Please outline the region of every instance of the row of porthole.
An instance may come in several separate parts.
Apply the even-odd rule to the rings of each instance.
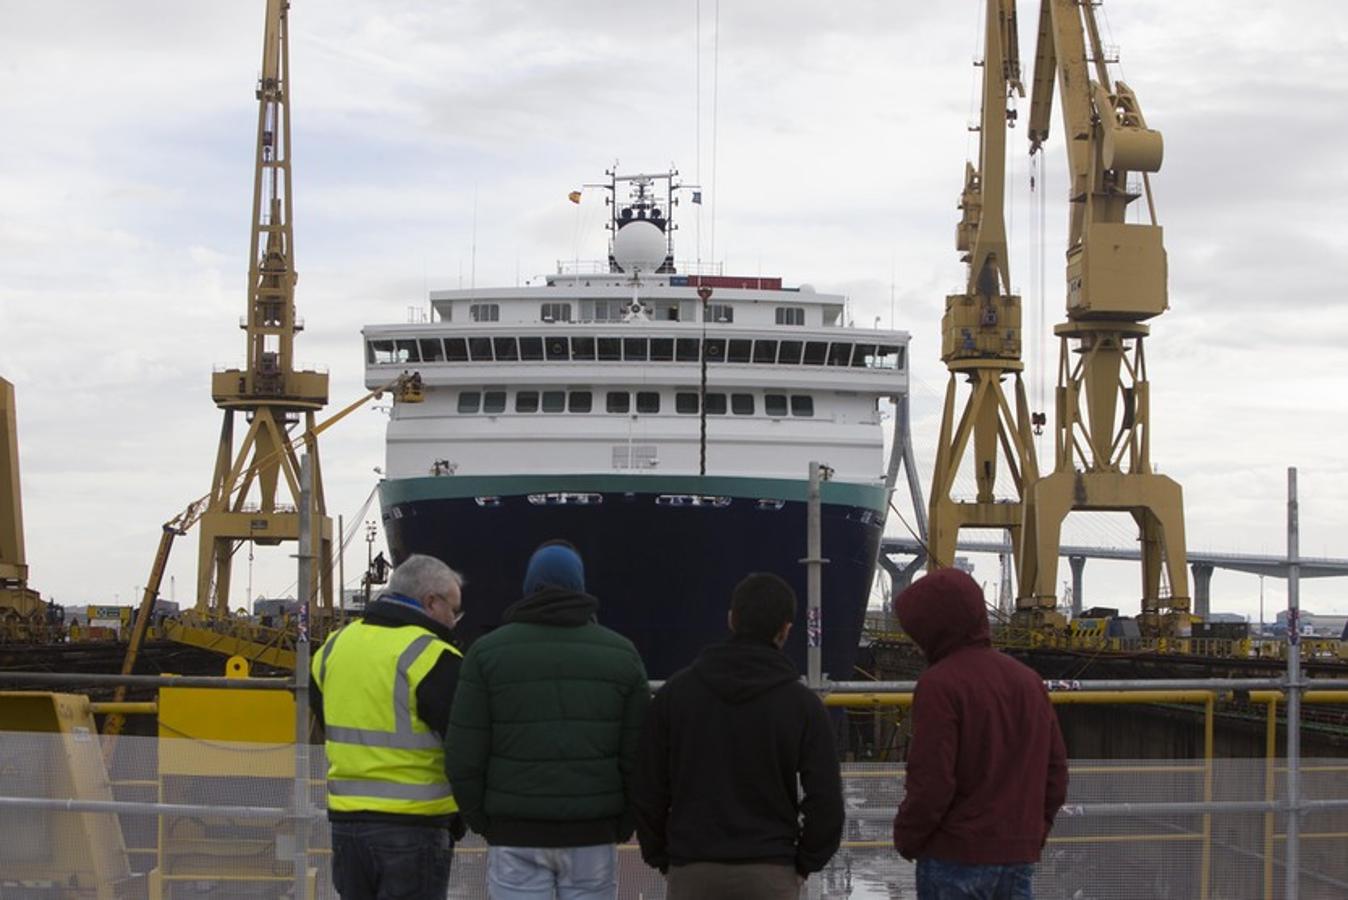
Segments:
[[[594,400],[592,391],[523,391],[515,391],[514,412],[523,414],[546,413],[589,413],[593,411]],[[617,414],[659,414],[661,410],[661,393],[653,391],[608,391],[605,397],[605,412]],[[763,397],[763,412],[770,417],[812,417],[814,413],[813,396],[805,394],[783,394],[765,393]],[[757,410],[756,395],[748,393],[707,392],[705,414],[753,416]],[[507,391],[463,391],[458,394],[457,411],[461,414],[500,414],[506,411]],[[699,392],[688,391],[675,393],[675,412],[682,415],[696,415],[700,413]]]
[[[555,492],[551,493],[528,494],[527,499],[532,506],[584,506],[599,505],[603,503],[603,495],[598,493]],[[655,503],[659,506],[684,507],[704,507],[723,508],[731,504],[732,498],[723,496],[683,494],[661,494],[656,497]],[[773,498],[757,499],[756,508],[763,511],[779,511],[785,507],[785,501]],[[493,508],[501,506],[501,497],[481,496],[474,499],[478,506]]]

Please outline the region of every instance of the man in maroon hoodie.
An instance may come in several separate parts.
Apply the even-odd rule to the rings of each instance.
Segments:
[[[919,679],[912,710],[913,734],[906,765],[905,796],[894,822],[893,845],[905,859],[916,859],[918,900],[1030,900],[1032,875],[1056,814],[1066,798],[1067,779],[1066,753],[1058,722],[1041,679],[1032,669],[992,648],[983,591],[965,572],[948,568],[935,571],[906,588],[895,602],[901,627],[922,649],[929,665]]]

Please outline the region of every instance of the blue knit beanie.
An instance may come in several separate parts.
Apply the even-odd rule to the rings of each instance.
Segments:
[[[577,553],[569,547],[555,544],[537,549],[529,560],[524,578],[523,589],[524,595],[528,596],[545,587],[554,587],[577,592],[585,593],[585,584],[583,562]]]

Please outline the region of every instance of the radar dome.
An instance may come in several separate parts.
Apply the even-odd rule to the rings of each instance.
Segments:
[[[622,226],[616,233],[613,243],[613,253],[616,263],[627,274],[650,273],[659,268],[666,258],[666,239],[660,228],[648,221],[636,220]]]

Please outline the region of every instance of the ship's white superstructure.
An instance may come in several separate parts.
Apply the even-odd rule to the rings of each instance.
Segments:
[[[850,328],[843,296],[782,286],[781,279],[706,274],[675,263],[669,211],[677,201],[675,175],[610,175],[611,211],[608,261],[593,265],[559,264],[557,272],[525,287],[434,291],[425,320],[364,328],[368,385],[383,386],[405,371],[419,373],[424,401],[393,404],[387,434],[386,480],[379,486],[384,526],[395,561],[417,552],[435,554],[467,576],[475,596],[460,631],[471,638],[501,623],[531,549],[550,539],[571,541],[587,561],[587,588],[603,601],[604,622],[632,640],[656,678],[675,672],[724,629],[725,601],[745,572],[777,572],[804,598],[807,473],[812,460],[831,467],[832,479],[820,486],[823,554],[829,561],[822,584],[824,670],[844,675],[852,669],[898,456],[885,460],[880,402],[907,394],[906,332]],[[798,662],[804,659],[804,638],[797,635],[784,649]],[[633,190],[625,203],[617,196],[620,184]]]
[[[403,369],[418,370],[427,389],[425,403],[397,405],[389,435],[387,473],[392,478],[431,474],[588,473],[618,470],[698,474],[702,447],[700,403],[703,347],[707,356],[707,472],[716,474],[799,477],[812,459],[827,460],[839,479],[876,482],[883,479],[879,399],[904,391],[907,333],[843,327],[844,298],[808,289],[781,289],[776,281],[649,275],[635,285],[624,275],[558,273],[531,287],[433,292],[431,322],[365,328],[369,382],[376,386]],[[714,287],[705,306],[696,291],[708,281],[768,286]]]

